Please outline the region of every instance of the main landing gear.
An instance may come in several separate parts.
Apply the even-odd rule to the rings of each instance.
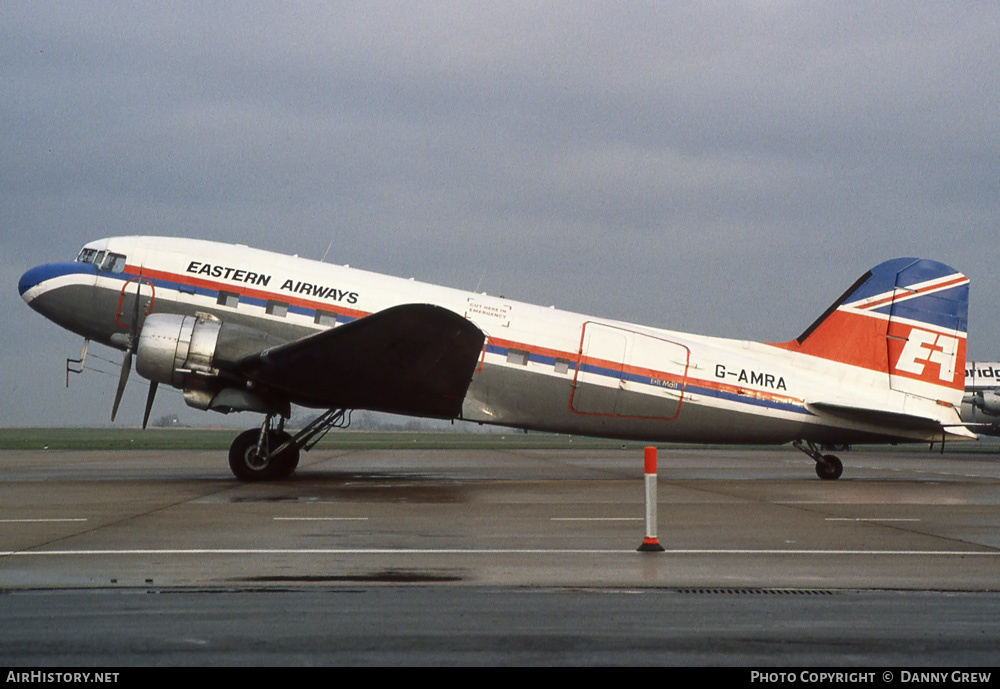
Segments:
[[[843,474],[843,465],[840,459],[836,456],[831,454],[823,455],[817,446],[812,441],[806,441],[796,440],[791,444],[797,449],[803,452],[812,458],[816,463],[816,472],[819,478],[825,480],[836,480]]]
[[[346,409],[327,411],[293,436],[284,430],[284,417],[268,415],[259,429],[250,429],[238,435],[231,445],[229,452],[229,464],[234,475],[241,481],[251,482],[281,480],[290,476],[298,466],[301,450],[310,450],[332,427],[346,427],[351,419]]]

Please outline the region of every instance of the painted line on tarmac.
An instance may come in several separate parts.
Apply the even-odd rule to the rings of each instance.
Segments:
[[[528,549],[521,548],[477,549],[454,548],[450,549],[335,548],[301,549],[275,548],[271,549],[192,548],[188,549],[132,549],[0,551],[0,557],[15,556],[53,557],[127,555],[257,555],[265,554],[284,555],[422,555],[430,554],[463,555],[532,554],[542,555],[559,554],[619,554],[636,551],[632,549]],[[894,556],[969,557],[979,556],[1000,557],[1000,550],[986,551],[981,550],[953,551],[887,550],[743,549],[666,549],[663,554],[686,555],[817,555]]]
[[[860,522],[920,522],[921,518],[839,518],[827,517],[825,521],[837,521]]]
[[[42,518],[32,519],[24,518],[22,519],[0,519],[0,523],[42,523],[65,522],[86,522],[88,518]]]
[[[364,517],[274,517],[274,521],[366,521],[370,518]]]
[[[593,522],[616,521],[642,521],[645,519],[641,517],[629,517],[605,518],[567,517],[555,517],[549,519],[552,521],[578,521]]]

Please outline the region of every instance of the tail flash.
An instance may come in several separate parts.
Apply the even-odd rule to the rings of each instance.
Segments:
[[[969,278],[944,264],[925,259],[899,258],[880,264],[863,276],[797,339],[779,346],[787,349],[888,375],[888,388],[947,405],[959,405],[964,388]]]

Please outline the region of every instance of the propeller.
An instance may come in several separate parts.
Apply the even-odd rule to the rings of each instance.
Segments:
[[[124,356],[116,394],[114,401],[111,417],[112,423],[115,420],[118,410],[131,370],[131,364],[133,353],[133,345],[130,340],[129,348],[125,352]]]
[[[138,328],[141,297],[141,277],[136,282],[137,286],[129,332],[129,341],[123,358],[121,371],[112,410],[111,419],[113,423],[115,420],[131,370],[133,355],[137,348],[139,328]],[[146,428],[158,384],[155,382],[151,382],[146,402],[143,419],[142,428]]]
[[[149,387],[143,418],[142,427],[144,429],[146,428],[157,389],[158,385],[158,381],[151,381]]]

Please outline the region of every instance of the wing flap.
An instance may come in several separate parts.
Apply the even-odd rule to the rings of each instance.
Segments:
[[[441,307],[425,304],[408,304],[384,310],[350,323],[247,357],[237,364],[238,370],[249,379],[284,393],[293,403],[314,407],[362,409],[441,418],[455,418],[460,415],[462,403],[480,357],[485,337],[482,331],[460,315]]]

